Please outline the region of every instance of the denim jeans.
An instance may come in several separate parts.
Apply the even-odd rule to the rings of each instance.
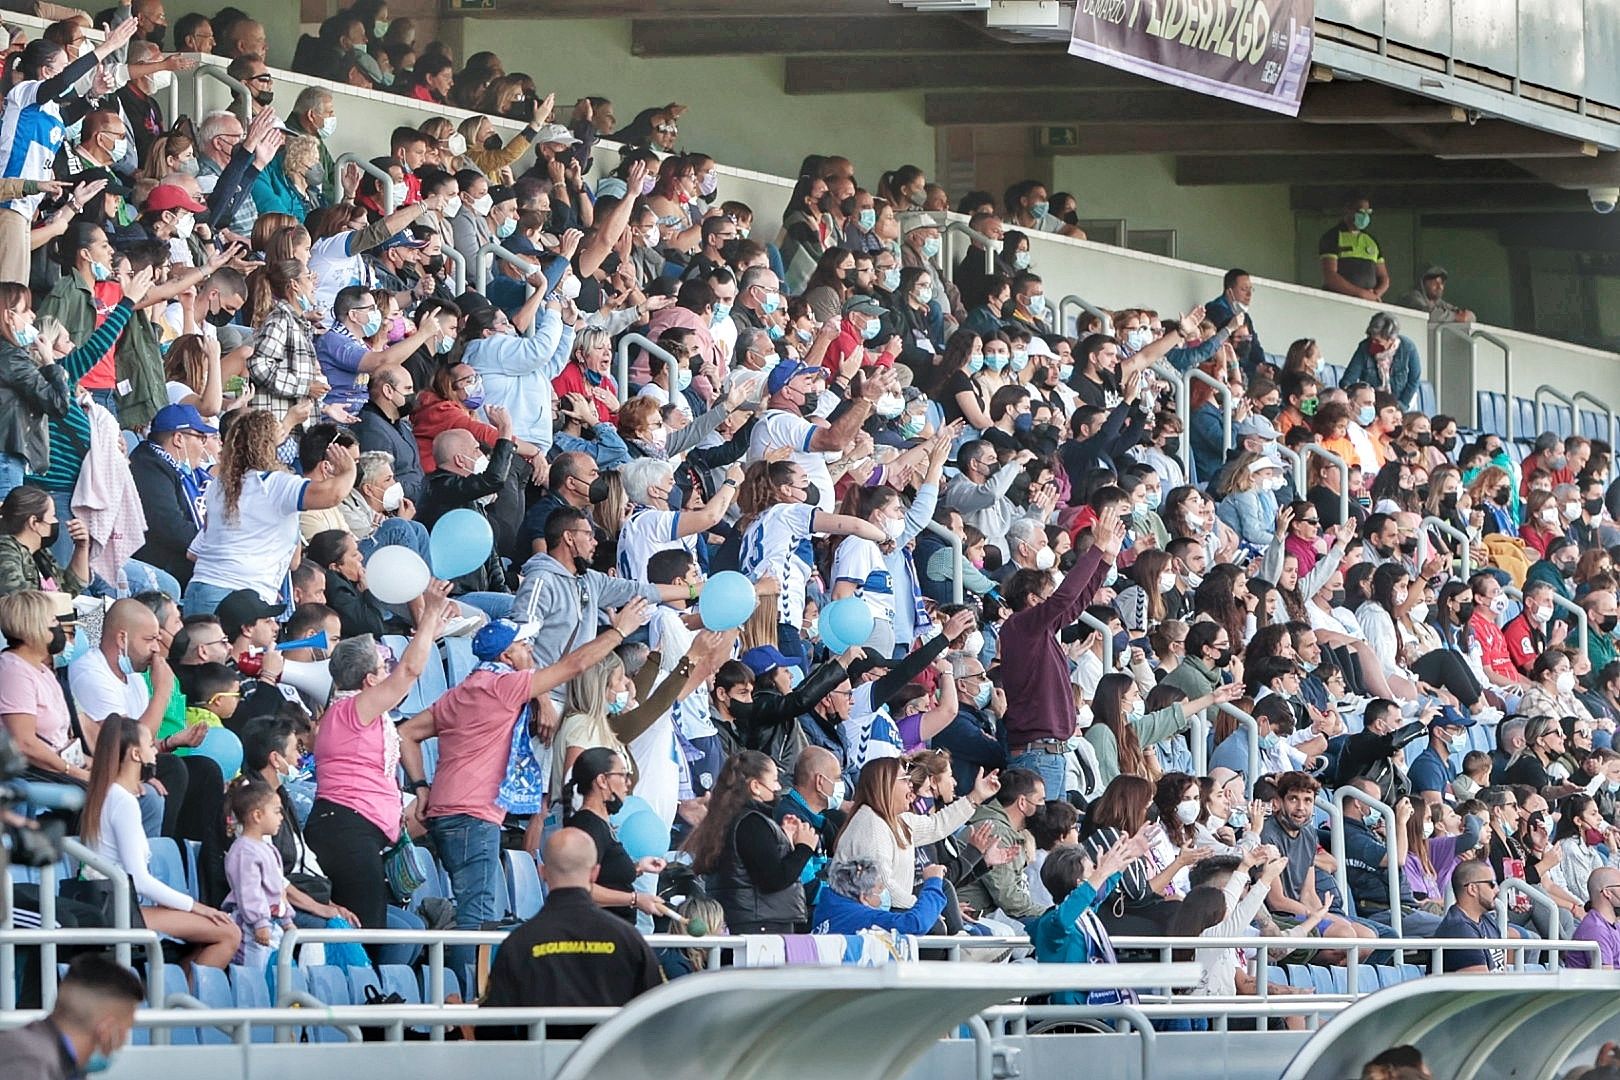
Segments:
[[[458,601],[475,607],[484,613],[492,620],[504,618],[510,613],[515,599],[514,594],[494,592],[472,592],[453,597]]]
[[[18,455],[0,452],[0,501],[11,491],[23,483],[28,470],[26,460]]]
[[[384,546],[404,546],[415,552],[426,562],[430,560],[429,537],[427,529],[419,522],[397,518],[390,518],[382,523],[371,537],[359,542],[359,549],[363,558],[368,558],[378,548]]]
[[[1009,766],[1034,771],[1044,782],[1048,798],[1062,798],[1066,790],[1066,755],[1042,751],[1031,751],[1009,758]]]
[[[213,614],[224,598],[234,590],[201,582],[194,579],[186,586],[182,613],[187,616],[206,614]]]
[[[131,559],[124,566],[129,596],[148,591],[160,591],[176,600],[181,599],[182,591],[177,580],[165,570],[140,561]]]
[[[429,819],[428,828],[441,863],[450,876],[456,907],[456,928],[466,930],[479,930],[487,923],[499,922],[504,913],[499,909],[497,884],[502,874],[499,826],[483,819],[458,814]],[[476,962],[476,947],[458,946],[448,950],[447,961],[455,971]]]

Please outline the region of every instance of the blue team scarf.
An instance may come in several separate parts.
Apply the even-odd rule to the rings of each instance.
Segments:
[[[509,813],[521,815],[540,813],[546,791],[543,763],[536,758],[530,736],[530,726],[533,704],[527,701],[516,715],[511,731],[507,766],[496,796],[495,805]],[[511,666],[495,661],[485,661],[477,665],[474,670],[505,674],[515,671]]]

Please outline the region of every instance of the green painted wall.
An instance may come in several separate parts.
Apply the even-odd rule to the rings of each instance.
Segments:
[[[934,131],[923,123],[922,93],[787,96],[784,91],[784,62],[781,56],[645,59],[632,56],[628,20],[532,19],[468,18],[461,21],[461,57],[486,48],[504,57],[508,71],[530,71],[542,93],[555,90],[561,115],[583,94],[610,95],[620,123],[628,123],[641,109],[676,101],[690,107],[680,122],[682,148],[708,153],[729,164],[792,178],[806,152],[840,153],[852,159],[862,182],[872,184],[883,170],[910,163],[935,173]]]
[[[1075,194],[1080,218],[1124,218],[1131,229],[1176,229],[1178,258],[1219,267],[1241,266],[1260,276],[1293,280],[1295,260],[1291,249],[1294,227],[1286,184],[1192,187],[1179,187],[1175,184],[1173,156],[1061,156],[1054,159],[1053,189]]]

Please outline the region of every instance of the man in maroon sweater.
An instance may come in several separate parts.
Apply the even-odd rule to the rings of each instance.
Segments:
[[[1007,702],[1005,720],[1010,766],[1032,770],[1043,778],[1048,792],[1061,793],[1066,789],[1067,740],[1075,733],[1077,712],[1065,653],[1057,635],[1060,630],[1074,622],[1091,602],[1118,555],[1126,528],[1117,506],[1102,509],[1092,529],[1093,543],[1054,590],[1047,572],[1021,569],[1010,578],[1004,595],[1014,612],[1007,620],[1000,634],[1001,678]]]

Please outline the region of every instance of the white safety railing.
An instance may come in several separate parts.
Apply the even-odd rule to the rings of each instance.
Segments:
[[[1570,616],[1576,627],[1578,649],[1586,654],[1590,634],[1589,617],[1585,609],[1578,604],[1561,596],[1554,591],[1549,591],[1548,598],[1555,608],[1565,612]],[[1506,585],[1501,588],[1502,593],[1523,604],[1524,598],[1522,590],[1512,585]]]
[[[1399,860],[1395,856],[1397,844],[1393,838],[1395,829],[1401,827],[1391,806],[1351,785],[1344,785],[1333,793],[1333,802],[1339,812],[1330,818],[1330,844],[1335,863],[1335,879],[1348,914],[1350,898],[1354,896],[1348,885],[1348,859],[1346,849],[1346,818],[1344,808],[1347,801],[1355,801],[1381,814],[1386,826],[1386,854],[1385,869],[1389,920],[1396,937],[1400,937],[1402,930],[1401,879]],[[1397,950],[1396,963],[1402,962]]]
[[[392,176],[385,170],[373,164],[370,160],[353,153],[344,153],[334,158],[334,169],[341,170],[345,165],[353,164],[362,172],[378,182],[381,192],[381,205],[387,213],[392,213],[399,205],[399,194]],[[205,66],[196,69],[199,71],[216,69]],[[452,245],[446,244],[446,249]]]
[[[626,333],[619,338],[616,348],[616,375],[618,396],[621,405],[628,400],[630,384],[630,356],[632,347],[638,347],[663,361],[671,373],[670,381],[672,386],[674,382],[673,372],[679,367],[679,360],[654,341],[639,333]]]
[[[1066,336],[1076,336],[1078,328],[1078,317],[1076,317],[1076,333],[1070,333],[1067,311],[1071,307],[1098,317],[1103,333],[1111,336],[1114,331],[1111,315],[1105,310],[1074,294],[1063,296],[1058,304],[1058,329]]]
[[[1339,470],[1338,485],[1338,492],[1340,507],[1340,525],[1351,520],[1349,508],[1349,468],[1345,459],[1317,443],[1313,442],[1302,445],[1301,450],[1305,456],[1316,456],[1336,466]]]
[[[1439,517],[1431,515],[1423,519],[1422,526],[1427,529],[1431,529],[1452,540],[1457,546],[1461,563],[1460,578],[1467,581],[1473,571],[1471,559],[1472,543],[1470,536],[1464,531],[1457,528]]]

